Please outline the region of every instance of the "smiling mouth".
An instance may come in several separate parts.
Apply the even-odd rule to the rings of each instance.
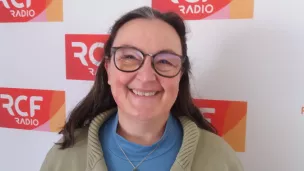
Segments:
[[[141,96],[147,96],[145,97],[152,96],[156,96],[154,95],[158,94],[159,91],[141,91],[133,89],[131,89],[129,88],[130,91],[136,95]]]

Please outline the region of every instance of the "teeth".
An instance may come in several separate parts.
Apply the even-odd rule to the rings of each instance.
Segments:
[[[133,93],[140,96],[152,96],[156,94],[156,92],[143,92],[132,89]]]

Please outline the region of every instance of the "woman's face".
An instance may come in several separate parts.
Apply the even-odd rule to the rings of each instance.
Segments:
[[[179,89],[179,83],[181,76],[181,72],[176,76],[172,78],[169,78],[161,76],[154,70],[151,64],[152,62],[152,57],[147,55],[145,61],[139,69],[133,72],[124,72],[117,69],[114,63],[114,57],[112,54],[110,62],[106,64],[106,68],[108,76],[108,83],[111,87],[112,94],[118,106],[118,113],[135,117],[138,119],[143,120],[156,119],[160,117],[167,117],[177,97]],[[113,43],[113,47],[129,46],[138,49],[146,54],[155,54],[161,51],[165,50],[174,52],[175,54],[182,55],[182,50],[180,40],[178,35],[173,27],[162,21],[157,19],[135,19],[127,23],[120,28]],[[116,59],[117,63],[122,69],[131,67],[138,61],[135,56],[141,56],[140,52],[132,49],[127,49],[117,52]],[[127,54],[128,61],[121,64],[117,56]],[[159,68],[164,69],[163,66],[170,66],[159,59]],[[166,70],[165,73],[175,72]],[[178,63],[176,59],[176,64]]]

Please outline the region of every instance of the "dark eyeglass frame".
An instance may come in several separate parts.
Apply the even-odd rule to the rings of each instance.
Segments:
[[[152,67],[156,73],[163,77],[170,78],[172,78],[178,75],[181,71],[183,67],[183,64],[186,58],[186,57],[179,55],[171,51],[165,50],[158,52],[154,54],[149,54],[145,53],[141,50],[135,47],[131,46],[119,46],[117,47],[112,47],[111,50],[111,56],[113,56],[114,58],[114,64],[117,69],[123,72],[134,72],[140,69],[143,65],[145,61],[147,56],[151,56],[152,57],[152,61],[151,63]],[[143,59],[141,63],[138,68],[129,71],[123,70],[119,68],[118,67],[116,63],[115,57],[116,53],[117,49],[118,50],[123,48],[134,49],[142,54]],[[164,53],[175,55],[181,59],[181,66],[178,72],[174,75],[170,76],[164,75],[158,72],[154,64],[154,60],[157,55]]]

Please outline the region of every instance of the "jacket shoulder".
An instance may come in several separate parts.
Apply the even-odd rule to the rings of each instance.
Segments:
[[[86,168],[87,143],[87,130],[88,129],[84,128],[77,131],[76,130],[75,137],[75,144],[71,147],[64,149],[60,149],[60,146],[56,144],[53,145],[47,153],[41,166],[40,171],[84,171]],[[62,142],[61,138],[58,142]]]
[[[230,145],[221,137],[215,134],[205,130],[200,130],[200,135],[192,167],[193,170],[219,171],[244,171],[244,169],[241,162],[237,156],[236,153]]]

